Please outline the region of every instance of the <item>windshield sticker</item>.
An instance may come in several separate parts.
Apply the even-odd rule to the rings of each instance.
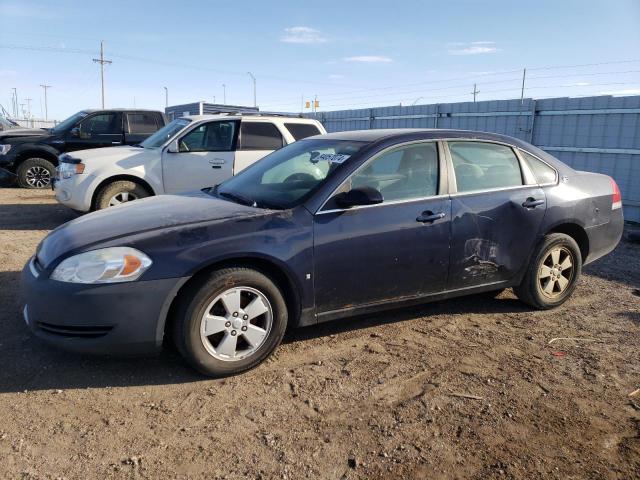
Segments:
[[[345,162],[351,155],[339,154],[334,154],[326,153],[324,154],[319,154],[311,157],[311,163],[317,163],[321,161],[326,161],[330,164],[341,164]]]

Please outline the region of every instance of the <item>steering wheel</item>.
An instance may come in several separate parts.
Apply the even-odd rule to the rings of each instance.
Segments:
[[[312,175],[308,173],[300,172],[289,175],[284,181],[284,183],[296,182],[309,181],[316,181],[316,178]]]

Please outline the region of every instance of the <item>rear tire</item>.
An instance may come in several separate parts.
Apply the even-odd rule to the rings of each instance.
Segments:
[[[101,188],[96,197],[94,209],[99,210],[120,204],[147,197],[151,195],[144,187],[137,183],[127,180],[119,180],[109,183]]]
[[[50,188],[51,185],[51,181],[55,174],[55,165],[50,161],[44,158],[34,157],[23,161],[18,167],[16,171],[19,186],[23,188],[34,189],[43,189]]]
[[[575,289],[581,274],[582,262],[581,252],[575,240],[566,234],[558,233],[546,235],[536,249],[533,255],[529,266],[520,285],[514,287],[514,292],[521,301],[538,309],[549,309],[559,306],[569,298]]]
[[[212,377],[222,377],[237,374],[255,367],[271,355],[283,338],[288,320],[287,306],[280,290],[272,280],[261,272],[249,268],[237,267],[215,271],[192,286],[181,296],[176,313],[173,335],[176,346],[181,355],[199,372]]]

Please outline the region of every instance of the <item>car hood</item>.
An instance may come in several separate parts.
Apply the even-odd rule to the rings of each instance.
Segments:
[[[11,144],[12,143],[39,141],[48,138],[52,135],[47,130],[41,129],[23,129],[19,128],[17,129],[13,129],[2,131],[0,131],[0,141],[12,140]]]
[[[148,151],[152,151],[153,150],[129,146],[119,146],[115,147],[108,147],[73,151],[67,155],[72,158],[77,158],[83,161],[83,162],[88,161],[90,162],[95,159],[104,160],[117,160]]]
[[[153,231],[206,222],[221,221],[228,218],[264,216],[273,213],[273,210],[264,210],[238,204],[217,198],[203,192],[198,191],[180,195],[163,195],[144,199],[84,215],[53,230],[40,244],[36,253],[39,264],[45,268],[63,255],[98,248],[108,243],[120,240],[122,245],[127,245],[126,237]]]

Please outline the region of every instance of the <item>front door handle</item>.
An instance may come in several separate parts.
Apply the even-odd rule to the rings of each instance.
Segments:
[[[441,219],[445,217],[445,212],[435,213],[435,215],[432,211],[428,210],[429,211],[423,211],[421,215],[416,218],[416,221],[423,223],[431,223],[437,220]]]
[[[225,162],[225,160],[220,158],[209,159],[209,163],[213,165],[223,165]]]
[[[528,209],[532,209],[536,207],[544,204],[546,202],[542,199],[536,199],[532,197],[528,197],[522,204],[523,207]]]

